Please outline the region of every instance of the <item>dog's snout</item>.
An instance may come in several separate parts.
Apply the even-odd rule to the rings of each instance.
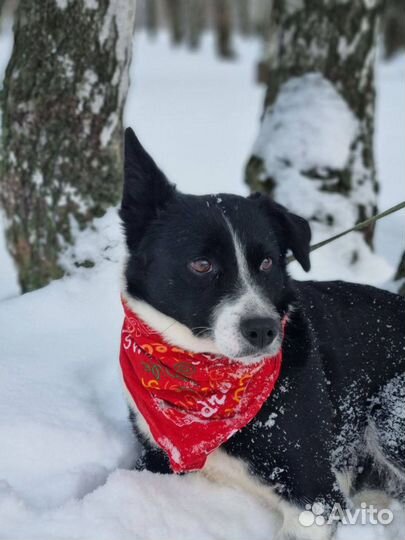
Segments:
[[[241,332],[244,337],[249,343],[257,348],[262,349],[271,343],[276,336],[278,327],[277,321],[271,318],[249,318],[242,321],[240,325]]]

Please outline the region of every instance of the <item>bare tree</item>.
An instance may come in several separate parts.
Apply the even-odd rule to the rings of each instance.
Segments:
[[[384,37],[385,55],[389,58],[399,51],[405,49],[405,4],[403,0],[385,0],[385,7],[383,17],[383,29]]]
[[[6,235],[9,249],[16,262],[23,291],[35,289],[62,275],[60,254],[65,245],[73,241],[75,229],[84,227],[118,200],[121,180],[121,166],[122,112],[128,89],[128,72],[131,56],[135,6],[133,0],[45,0],[39,1],[21,0],[16,16],[14,47],[4,80],[0,174],[1,202],[7,217]]]
[[[233,58],[235,54],[232,43],[233,25],[233,14],[231,0],[214,0],[214,21],[216,37],[216,42],[217,52],[220,57],[227,58]]]
[[[185,35],[184,6],[185,8],[184,0],[166,0],[167,17],[171,33],[172,43],[176,45],[180,44],[183,40]]]
[[[185,17],[188,22],[187,35],[189,45],[191,49],[196,49],[200,46],[201,36],[205,26],[206,20],[205,0],[187,0],[186,9],[186,17]]]
[[[158,5],[157,0],[146,0],[143,6],[144,9],[145,25],[148,33],[153,36],[157,34],[158,28]]]
[[[244,0],[237,0],[236,6],[238,17],[238,25],[241,35],[246,36],[250,35],[252,33],[251,16],[251,2]]]
[[[267,192],[282,203],[296,206],[295,210],[312,220],[331,227],[345,228],[350,221],[358,222],[376,213],[376,195],[378,190],[373,151],[374,117],[374,57],[378,19],[382,3],[357,0],[345,3],[338,0],[274,0],[271,27],[265,53],[267,64],[267,90],[259,133],[246,169],[246,180],[251,189]],[[373,230],[372,226],[364,232],[367,243],[372,244]],[[305,197],[312,200],[312,204],[305,205]],[[359,255],[353,252],[353,261]]]

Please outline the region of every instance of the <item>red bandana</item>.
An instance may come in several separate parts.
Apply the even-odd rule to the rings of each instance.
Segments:
[[[225,442],[236,432],[248,424],[256,415],[275,387],[280,371],[282,359],[281,351],[275,356],[251,365],[210,354],[192,353],[165,342],[162,336],[149,327],[123,302],[125,317],[122,332],[120,362],[125,385],[136,406],[145,419],[156,442],[168,455],[173,471],[177,473],[198,470],[204,466],[207,456]]]

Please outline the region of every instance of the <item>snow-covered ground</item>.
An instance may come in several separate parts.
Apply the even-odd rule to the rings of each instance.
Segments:
[[[273,537],[275,522],[273,514],[249,496],[235,489],[213,485],[196,475],[163,477],[131,471],[136,449],[127,420],[117,361],[122,313],[119,298],[119,283],[121,250],[118,220],[114,208],[97,222],[96,231],[81,234],[75,250],[81,256],[99,261],[94,270],[81,269],[41,290],[17,298],[14,272],[0,239],[0,321],[0,540],[94,539],[235,539],[267,540]],[[136,43],[132,78],[133,82],[126,111],[126,124],[132,126],[170,178],[177,182],[180,188],[191,192],[226,191],[245,193],[241,172],[257,131],[263,89],[252,84],[258,47],[253,41],[239,44],[240,61],[233,63],[214,62],[212,44],[207,41],[199,53],[169,50],[162,35],[155,43],[140,35]],[[377,152],[382,188],[379,207],[383,208],[405,198],[405,94],[403,90],[405,60],[403,56],[378,69],[379,92],[377,127]],[[377,249],[394,269],[404,244],[404,216],[397,215],[384,221],[377,230]],[[342,527],[338,540],[398,539],[404,516],[398,516],[394,524],[398,533],[371,526]],[[335,252],[332,262],[327,251],[319,251],[314,258],[314,275],[332,266],[332,277],[349,276]],[[10,39],[10,35],[0,38],[0,73],[7,59]],[[363,268],[357,277],[363,281],[379,278],[371,269]]]

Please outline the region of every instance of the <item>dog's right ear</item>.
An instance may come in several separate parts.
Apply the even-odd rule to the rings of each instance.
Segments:
[[[125,131],[124,170],[124,184],[120,215],[124,225],[127,244],[130,250],[136,247],[144,232],[149,222],[153,220],[175,192],[175,186],[169,183],[165,176],[142,146],[132,129],[128,127]]]

